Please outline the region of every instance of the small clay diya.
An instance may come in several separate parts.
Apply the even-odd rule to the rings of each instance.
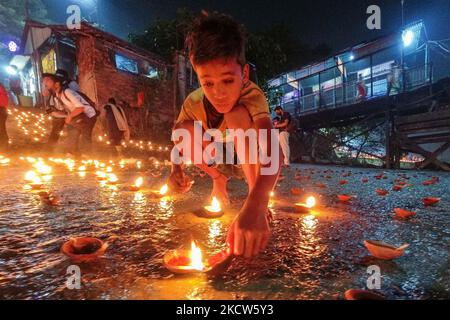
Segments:
[[[383,189],[376,189],[376,193],[381,196],[386,196],[388,193],[388,191]]]
[[[167,183],[160,188],[160,190],[152,190],[151,193],[153,197],[158,198],[162,198],[168,196],[168,193],[169,189]]]
[[[140,177],[138,178],[137,178],[134,184],[130,186],[129,185],[129,190],[132,191],[139,191],[143,183],[143,179],[144,178]]]
[[[63,244],[61,248],[61,252],[69,257],[75,261],[84,262],[94,260],[98,258],[106,252],[108,245],[101,240],[96,238],[88,237],[76,237],[78,238],[73,238]]]
[[[312,196],[307,199],[306,203],[297,203],[295,204],[295,208],[298,213],[310,213],[312,209],[316,204],[316,199]]]
[[[347,203],[351,200],[352,196],[344,194],[343,195],[339,195],[337,196],[340,202]]]
[[[366,183],[370,180],[368,178],[364,178],[361,180],[362,183]]]
[[[348,184],[348,181],[346,180],[341,180],[340,179],[339,184],[342,185]]]
[[[397,248],[389,244],[384,243],[379,241],[365,240],[364,244],[370,253],[375,257],[379,259],[386,260],[391,260],[403,256],[405,249],[409,247],[409,244],[405,244]]]
[[[346,300],[386,300],[386,298],[382,295],[372,291],[355,289],[351,289],[346,291],[344,295]]]
[[[395,217],[401,219],[406,219],[411,217],[417,214],[414,212],[399,208],[395,208],[394,210],[395,214]]]
[[[195,212],[196,215],[200,217],[207,218],[217,218],[222,217],[224,213],[219,202],[216,197],[213,197],[211,204],[211,205],[203,207],[202,209]]]
[[[210,273],[216,271],[215,268],[219,269],[223,267],[223,264],[228,262],[231,257],[225,250],[213,256],[205,261],[203,261],[201,250],[192,241],[191,250],[182,250],[184,249],[170,251],[164,256],[163,261],[164,266],[173,273],[178,274]]]
[[[440,201],[440,198],[431,197],[427,197],[423,199],[423,202],[425,206],[432,206],[436,204]]]
[[[39,195],[41,199],[42,202],[48,205],[52,206],[56,206],[59,204],[60,198],[59,196],[55,195],[50,192],[42,191],[44,192],[40,192]]]
[[[401,191],[403,188],[403,186],[398,185],[394,185],[392,189],[392,190],[398,192],[396,191]]]

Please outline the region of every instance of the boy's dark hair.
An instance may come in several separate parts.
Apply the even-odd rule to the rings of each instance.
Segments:
[[[275,111],[282,110],[284,109],[280,106],[275,106],[277,107],[273,110]]]
[[[219,58],[224,58],[226,59],[235,58],[242,67],[246,64],[245,49],[245,37],[243,28],[228,15],[216,13],[202,13],[202,15],[195,20],[191,29],[186,38],[186,47],[191,58],[194,64],[203,64]]]

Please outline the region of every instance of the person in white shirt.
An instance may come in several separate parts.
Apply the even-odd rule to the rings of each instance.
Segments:
[[[92,140],[92,131],[96,121],[97,115],[96,109],[78,92],[64,86],[65,78],[54,74],[49,74],[47,73],[42,76],[45,89],[53,93],[57,102],[64,106],[67,116],[65,119],[65,123],[69,128],[67,152],[74,156],[80,156],[79,142],[80,138],[87,152],[90,151]]]

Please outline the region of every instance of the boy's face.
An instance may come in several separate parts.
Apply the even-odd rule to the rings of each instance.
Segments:
[[[242,87],[249,79],[249,68],[248,64],[243,67],[238,63],[236,59],[225,59],[218,59],[199,65],[193,65],[204,93],[207,98],[218,112],[224,114],[230,112],[237,102],[240,97]]]

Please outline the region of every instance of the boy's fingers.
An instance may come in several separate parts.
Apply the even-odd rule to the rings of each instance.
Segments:
[[[255,238],[252,232],[246,232],[245,237],[245,252],[244,256],[247,258],[251,258],[253,253],[253,249],[255,244]]]
[[[260,247],[262,252],[263,249],[264,251],[267,246],[269,239],[269,233],[266,233],[262,235],[261,243]]]
[[[262,249],[262,245],[263,235],[259,234],[257,234],[255,238],[255,242],[253,250],[253,255],[255,256],[259,254],[259,253]]]
[[[227,250],[229,254],[233,254],[234,250],[234,226],[232,225],[227,235],[227,239],[226,242],[227,246]]]
[[[238,230],[235,230],[234,233],[234,254],[237,255],[242,255],[244,250],[244,236],[242,232]]]

